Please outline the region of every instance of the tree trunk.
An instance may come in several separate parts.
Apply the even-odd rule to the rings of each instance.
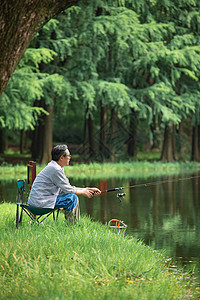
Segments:
[[[6,87],[8,81],[23,55],[24,52],[28,45],[35,35],[38,30],[53,17],[60,12],[65,9],[73,5],[79,1],[77,0],[56,0],[48,0],[44,1],[38,0],[1,0],[0,19],[0,54],[0,95]]]
[[[83,135],[83,155],[86,155],[87,153],[87,122],[88,124],[87,116],[87,112],[88,108],[87,107],[85,114],[84,122]]]
[[[38,123],[35,127],[34,131],[31,132],[31,138],[32,142],[31,147],[32,160],[36,161],[40,161],[41,158],[43,153],[43,145],[44,127],[44,115],[42,114],[38,119]],[[39,100],[41,101],[35,101],[35,106],[44,108],[45,110],[45,103],[44,99]]]
[[[5,129],[0,129],[0,154],[3,154],[6,149],[6,136]]]
[[[116,152],[115,137],[117,130],[117,114],[113,108],[111,111],[110,131],[110,145],[111,157],[111,161],[114,162],[115,160]]]
[[[198,125],[198,151],[200,154],[200,125]]]
[[[194,161],[199,161],[199,156],[198,141],[198,126],[197,123],[194,127],[193,125],[192,138],[192,149],[191,160]]]
[[[42,146],[43,148],[42,138],[44,134],[44,127],[41,117],[38,121],[39,124],[37,125],[31,135],[32,142],[31,147],[32,160],[37,161],[39,161],[41,156],[42,156],[43,150]]]
[[[24,152],[24,146],[25,132],[24,130],[20,130],[20,154],[23,154]]]
[[[45,109],[49,114],[50,115],[45,115],[44,120],[44,133],[42,143],[43,141],[43,148],[42,146],[43,151],[42,156],[40,162],[41,164],[45,164],[51,161],[51,153],[53,145],[53,141],[52,126],[53,111],[53,107],[51,107],[48,105]]]
[[[89,114],[88,123],[88,127],[89,143],[89,153],[90,157],[94,157],[96,153],[96,146],[94,134],[94,127],[93,120],[91,116],[91,114]]]
[[[172,146],[173,156],[174,160],[178,160],[176,148],[177,148],[176,137],[176,135],[177,131],[175,126],[173,123],[172,128]]]
[[[150,129],[152,134],[152,139],[151,150],[159,148],[158,132],[157,132],[159,127],[155,120],[155,118],[154,116],[153,121],[150,125]]]
[[[105,157],[106,153],[106,136],[107,120],[107,107],[103,107],[102,105],[101,109],[100,122],[100,140],[99,149],[102,156],[103,157]]]
[[[164,138],[162,152],[161,156],[161,160],[164,161],[170,162],[174,161],[173,152],[172,135],[172,124],[165,126]]]
[[[136,152],[136,141],[137,129],[136,114],[134,110],[135,109],[131,109],[132,112],[130,116],[129,131],[128,148],[128,155],[132,157],[134,157]]]
[[[184,148],[185,150],[184,143],[184,136],[183,125],[183,121],[181,121],[181,123],[179,125],[178,135],[179,139],[179,147],[178,151],[179,153],[179,158],[183,161],[185,161],[185,153]]]

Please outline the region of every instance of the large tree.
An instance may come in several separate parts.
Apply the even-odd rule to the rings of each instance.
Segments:
[[[23,54],[29,43],[33,38],[38,30],[53,17],[65,9],[73,5],[79,1],[77,0],[47,0],[43,1],[39,0],[0,0],[0,7],[1,5],[0,14],[0,54],[0,95],[6,87],[8,81],[23,55]]]

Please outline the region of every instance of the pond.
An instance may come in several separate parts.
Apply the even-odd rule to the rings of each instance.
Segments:
[[[175,181],[140,187],[123,190],[126,194],[121,203],[117,197],[117,192],[106,193],[91,199],[80,197],[81,214],[85,213],[91,216],[93,220],[98,220],[104,223],[108,222],[110,219],[115,218],[122,220],[128,225],[126,234],[130,234],[139,239],[143,240],[146,245],[150,245],[156,250],[164,250],[165,255],[175,259],[177,264],[194,271],[200,277],[200,200],[199,196],[200,188],[200,178],[197,177],[192,179]],[[126,180],[113,178],[109,180],[90,181],[86,180],[70,180],[71,184],[81,187],[86,186],[99,186],[102,191],[112,187],[129,186],[144,183],[144,178],[143,180],[135,179]],[[16,181],[3,181],[0,182],[0,202],[16,202],[16,194],[17,192]],[[175,177],[159,178],[159,180],[171,180],[188,177],[187,175],[182,175]],[[145,182],[156,182],[158,178],[148,178]],[[199,176],[199,174],[194,174],[191,176]]]

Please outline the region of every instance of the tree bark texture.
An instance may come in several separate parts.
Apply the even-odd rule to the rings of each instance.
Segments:
[[[179,158],[183,161],[185,161],[185,152],[184,137],[183,122],[182,120],[179,125],[178,135],[179,139]]]
[[[3,154],[6,149],[6,144],[7,140],[6,137],[5,129],[0,128],[0,154]]]
[[[132,114],[130,115],[129,132],[129,138],[127,142],[128,144],[128,155],[132,157],[136,156],[135,155],[136,149],[136,144],[137,128],[137,117],[135,112],[132,108]]]
[[[7,0],[0,0],[0,47],[0,95],[6,87],[8,81],[23,55],[23,54],[29,43],[33,38],[38,30],[53,17],[65,9],[77,3],[79,1],[77,0]]]
[[[42,115],[38,120],[38,124],[33,132],[31,137],[32,139],[31,151],[32,155],[32,159],[44,164],[48,163],[51,159],[51,152],[53,144],[52,131],[53,106],[47,105],[45,105],[45,100],[43,99],[38,102],[34,104],[44,108],[49,114],[47,115]]]
[[[172,128],[172,146],[173,156],[174,160],[178,160],[177,151],[176,152],[177,146],[176,137],[177,133],[176,135],[177,131],[176,127],[173,123]]]
[[[38,123],[34,130],[31,134],[31,138],[32,142],[31,147],[32,160],[36,161],[40,161],[41,158],[43,153],[43,146],[44,128],[44,115],[41,115],[38,119]],[[35,101],[35,106],[39,107],[43,107],[45,110],[45,101],[46,100],[42,99],[39,101]]]
[[[87,107],[85,114],[84,120],[83,133],[83,152],[80,154],[86,155],[87,151],[87,124],[88,126],[87,122],[88,124],[87,116],[87,112],[88,108]]]
[[[107,151],[106,146],[106,134],[107,124],[108,120],[107,107],[105,107],[101,106],[100,124],[100,140],[99,149],[103,157],[105,155]]]
[[[45,110],[49,113],[49,115],[45,115],[44,120],[44,133],[42,142],[43,144],[43,148],[42,146],[43,151],[42,156],[40,162],[41,164],[45,164],[51,161],[51,153],[53,145],[53,138],[52,127],[53,111],[53,107],[51,107],[48,105]]]
[[[90,157],[94,157],[96,153],[96,145],[94,133],[94,126],[93,122],[94,123],[92,118],[90,114],[89,113],[88,122],[88,129],[89,145],[89,153]]]
[[[26,131],[22,130],[20,132],[20,154],[23,154],[24,153],[25,141],[25,132]]]
[[[198,125],[198,148],[200,154],[200,125]]]
[[[41,140],[43,129],[40,120],[38,126],[37,125],[32,133],[31,131],[31,141],[32,139],[31,148],[31,152],[32,160],[34,161],[38,161],[41,156],[42,152],[43,152]]]
[[[194,127],[193,125],[192,138],[192,149],[191,160],[194,161],[199,161],[199,155],[198,140],[198,126],[197,123]]]
[[[164,138],[162,152],[161,156],[161,160],[164,161],[170,162],[174,161],[173,150],[172,133],[173,133],[172,128],[172,124],[165,126]]]
[[[155,120],[155,116],[153,117],[153,121],[150,125],[150,129],[152,133],[152,143],[151,150],[156,149],[160,148],[159,147],[158,131],[159,126],[157,122]]]
[[[110,129],[110,144],[111,160],[113,162],[115,162],[116,151],[115,138],[117,130],[117,113],[113,108],[111,111]]]

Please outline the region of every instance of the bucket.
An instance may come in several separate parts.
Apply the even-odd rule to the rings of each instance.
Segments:
[[[127,226],[124,222],[124,221],[116,219],[111,219],[108,223],[109,227],[113,230],[117,232],[118,234],[123,233],[124,235],[127,228]]]

